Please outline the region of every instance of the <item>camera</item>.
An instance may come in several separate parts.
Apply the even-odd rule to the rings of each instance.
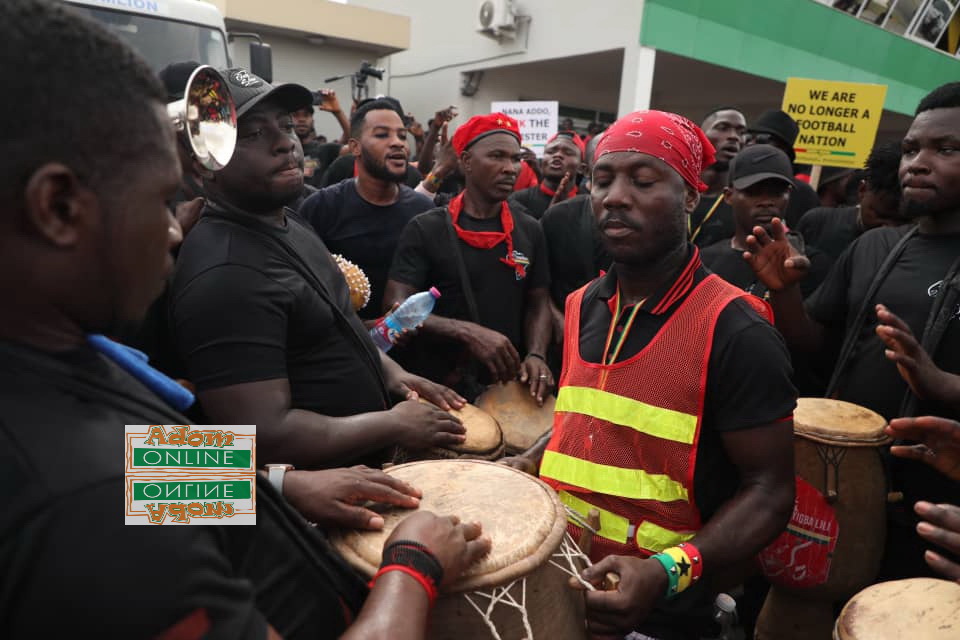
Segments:
[[[382,80],[385,69],[372,66],[368,61],[362,61],[359,71],[357,73],[357,77],[373,77],[379,80]]]

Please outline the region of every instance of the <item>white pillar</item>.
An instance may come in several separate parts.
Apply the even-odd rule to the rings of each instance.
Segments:
[[[618,108],[618,117],[636,110],[649,109],[652,96],[654,73],[656,58],[656,49],[638,45],[625,49],[623,66],[621,74],[621,85]]]

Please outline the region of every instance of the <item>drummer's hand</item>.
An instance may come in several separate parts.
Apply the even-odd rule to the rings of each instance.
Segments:
[[[461,409],[467,404],[465,399],[453,390],[445,386],[408,372],[392,376],[390,392],[397,396],[410,400],[415,400],[421,397],[444,410]]]
[[[876,310],[879,323],[875,331],[887,348],[885,352],[887,359],[895,363],[900,374],[918,398],[938,401],[949,406],[957,404],[960,400],[957,396],[960,379],[938,368],[917,340],[907,324],[883,305],[877,304]]]
[[[394,406],[389,412],[394,419],[395,425],[398,429],[396,443],[408,449],[420,450],[432,447],[445,447],[462,444],[466,439],[466,429],[458,418],[432,404],[411,400],[406,400]]]
[[[528,355],[524,360],[521,366],[520,382],[530,386],[531,395],[536,399],[538,404],[542,406],[545,397],[554,386],[554,382],[553,377],[547,364],[544,359],[539,357]]]
[[[788,241],[783,223],[779,218],[774,218],[771,223],[771,234],[767,233],[762,226],[753,227],[753,233],[746,238],[747,250],[742,256],[749,264],[757,276],[770,291],[781,291],[803,279],[810,265],[809,259],[801,253]]]
[[[464,323],[463,340],[469,350],[470,354],[488,368],[493,379],[502,382],[507,382],[516,378],[520,370],[520,361],[518,353],[509,339],[501,333],[473,323]]]
[[[518,455],[514,456],[508,456],[498,460],[499,463],[520,470],[533,476],[537,476],[538,469],[538,465],[535,461],[528,457],[523,455]]]
[[[582,572],[581,577],[600,589],[607,572],[617,574],[620,580],[616,590],[606,591],[587,591],[585,595],[587,624],[590,632],[597,635],[624,635],[635,629],[647,616],[667,590],[668,579],[663,567],[658,561],[624,556],[608,556]],[[584,589],[583,585],[571,577],[570,587]]]
[[[924,539],[948,550],[954,554],[960,555],[960,507],[948,504],[940,504],[936,505],[922,501],[915,504],[915,511],[924,521],[917,524],[917,532]],[[960,564],[948,560],[938,553],[927,549],[925,553],[925,559],[931,568],[950,579],[960,583]]]
[[[380,530],[384,525],[384,520],[379,514],[362,506],[369,501],[413,509],[419,506],[420,491],[400,480],[381,471],[362,466],[314,471],[290,471],[285,474],[283,485],[284,498],[307,519],[325,528],[330,527]]]
[[[921,444],[906,446],[899,445],[891,447],[892,454],[903,458],[922,461],[955,481],[960,481],[960,423],[944,418],[929,416],[910,418],[899,418],[892,420],[885,430],[887,434],[896,439],[919,441]]]
[[[396,540],[409,540],[421,543],[436,557],[443,569],[443,587],[448,586],[456,581],[467,568],[490,551],[492,543],[490,537],[481,537],[481,523],[460,523],[458,516],[439,516],[427,511],[418,511],[403,520],[396,528],[386,542],[385,546]]]

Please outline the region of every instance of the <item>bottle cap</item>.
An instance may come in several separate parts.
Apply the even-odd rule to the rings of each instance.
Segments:
[[[722,611],[726,613],[732,613],[736,611],[736,601],[729,595],[725,593],[721,593],[716,596],[715,602],[715,606]]]
[[[435,287],[431,287],[429,290],[430,294],[435,298],[440,298],[441,294],[439,290]]]

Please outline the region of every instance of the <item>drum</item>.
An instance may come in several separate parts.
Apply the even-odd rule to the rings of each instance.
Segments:
[[[448,412],[459,418],[466,429],[466,440],[461,444],[445,448],[435,447],[412,457],[428,459],[453,459],[457,458],[487,460],[496,460],[503,457],[505,449],[501,430],[496,420],[487,413],[473,405],[467,404],[460,410],[452,410]],[[422,398],[420,402],[428,402]]]
[[[463,522],[480,521],[484,535],[492,537],[492,552],[467,570],[460,580],[439,597],[430,615],[428,638],[438,640],[520,639],[537,640],[586,640],[583,593],[569,588],[568,578],[584,568],[582,557],[566,533],[566,513],[554,490],[539,480],[505,465],[475,460],[437,460],[413,462],[388,468],[386,472],[422,490],[421,508],[439,515],[458,515]],[[384,541],[410,511],[391,507],[384,512],[385,526],[381,532],[336,532],[330,537],[335,547],[350,564],[369,577],[379,568]]]
[[[497,421],[502,431],[507,454],[521,454],[531,447],[537,440],[552,427],[555,403],[555,397],[551,395],[545,398],[543,406],[539,406],[530,392],[529,386],[516,381],[511,381],[504,384],[492,385],[475,400],[476,406],[489,414]]]
[[[886,486],[880,447],[890,441],[883,431],[886,421],[882,416],[860,406],[837,400],[817,398],[800,398],[794,416],[797,496],[793,515],[786,531],[760,555],[761,565],[772,586],[757,621],[756,636],[759,640],[816,640],[829,638],[833,622],[833,603],[846,599],[873,582],[877,576],[885,542],[885,522]]]
[[[916,578],[875,584],[854,596],[842,610],[836,624],[833,636],[834,640],[899,640],[907,638],[922,640],[955,640],[960,637],[960,620],[957,615],[960,605],[960,585],[954,582],[929,578]]]

